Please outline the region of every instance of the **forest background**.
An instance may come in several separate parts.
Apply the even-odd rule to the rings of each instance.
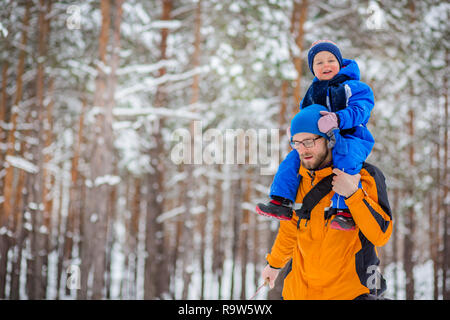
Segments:
[[[373,88],[376,103],[368,126],[377,141],[368,161],[379,167],[385,174],[394,220],[394,232],[388,244],[378,249],[382,270],[388,282],[387,296],[394,299],[450,299],[448,134],[449,6],[448,1],[269,0],[180,0],[24,1],[0,0],[0,299],[248,299],[261,283],[260,275],[279,223],[254,214],[255,203],[265,201],[276,168],[290,148],[284,132],[312,78],[306,62],[307,49],[317,38],[336,41],[345,58],[357,59],[363,80]],[[262,291],[258,298],[279,299],[281,282],[272,291]],[[249,145],[255,131],[258,138],[258,159],[250,161],[256,150]],[[220,161],[224,155],[224,141],[231,152],[231,161]],[[200,136],[200,151],[179,148],[193,145]],[[205,163],[208,155],[216,161]]]

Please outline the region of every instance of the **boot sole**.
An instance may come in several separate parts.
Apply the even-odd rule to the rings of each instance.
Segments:
[[[336,221],[332,221],[330,225],[330,228],[343,231],[351,231],[356,229],[356,227],[355,226],[347,227],[347,228],[342,226],[337,222]]]
[[[268,217],[278,219],[276,220],[288,221],[292,219],[292,218],[285,217],[283,216],[278,216],[262,211],[257,205],[256,207],[256,212],[260,215]]]

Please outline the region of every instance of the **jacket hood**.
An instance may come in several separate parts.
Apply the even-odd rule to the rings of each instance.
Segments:
[[[343,74],[348,76],[353,80],[360,80],[360,71],[357,63],[355,60],[347,59],[343,59],[343,66],[339,72],[338,74]]]

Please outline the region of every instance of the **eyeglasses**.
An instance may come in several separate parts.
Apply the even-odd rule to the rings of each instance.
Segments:
[[[296,148],[295,149],[300,147],[300,145],[302,145],[306,148],[311,148],[315,146],[315,140],[322,138],[320,135],[319,137],[312,139],[306,139],[302,141],[291,141],[290,144],[292,148]]]

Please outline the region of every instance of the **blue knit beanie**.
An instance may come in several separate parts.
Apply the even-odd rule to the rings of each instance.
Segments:
[[[319,130],[318,125],[318,120],[321,118],[320,111],[328,111],[324,106],[316,104],[311,105],[306,107],[300,110],[291,121],[291,125],[290,129],[291,135],[291,139],[295,134],[305,132],[319,135],[324,137],[328,139],[327,135]]]
[[[315,42],[314,42],[308,53],[308,61],[309,67],[314,76],[313,65],[313,61],[316,54],[322,51],[327,51],[331,52],[337,59],[340,67],[341,69],[343,64],[343,59],[340,51],[336,44],[328,40],[319,40]]]

